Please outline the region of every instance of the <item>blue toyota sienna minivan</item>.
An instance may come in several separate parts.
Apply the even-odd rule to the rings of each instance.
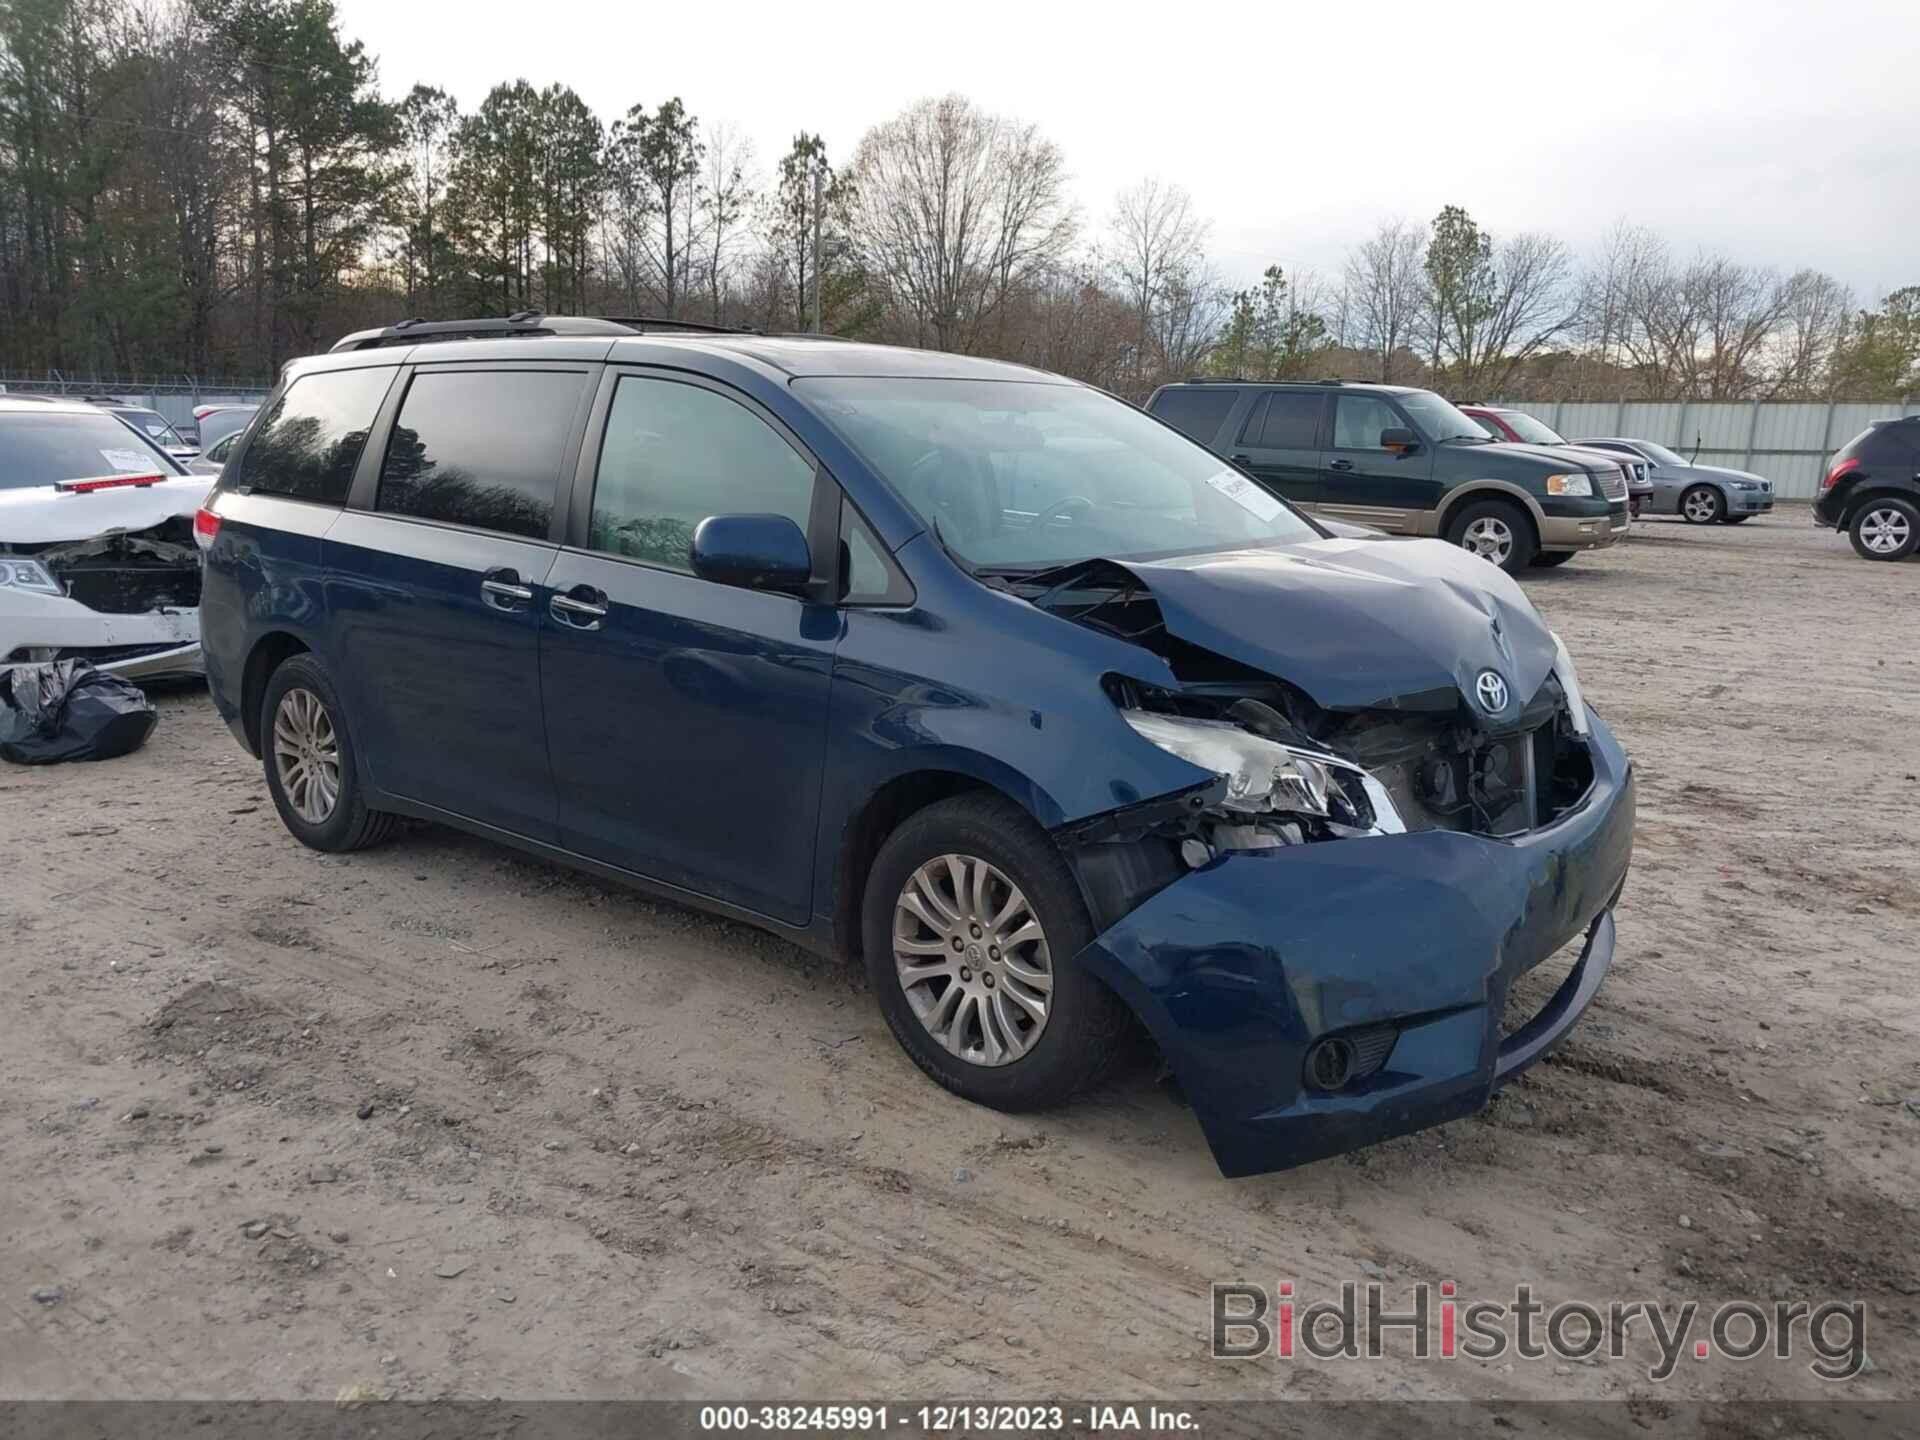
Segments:
[[[329,354],[291,363],[195,522],[206,565],[200,621],[211,693],[298,841],[346,852],[389,837],[398,816],[441,822],[860,959],[891,1030],[921,1070],[964,1098],[1009,1110],[1057,1105],[1099,1077],[1137,1021],[1160,1047],[1229,1176],[1282,1168],[1469,1113],[1574,1025],[1607,973],[1634,828],[1631,764],[1581,692],[1567,650],[1498,567],[1436,540],[1389,541],[1307,518],[1173,428],[1095,389],[1008,363],[823,339],[706,332],[687,326],[523,314],[506,320],[407,324],[348,337]],[[1584,935],[1578,960],[1544,1005],[1508,1004],[1514,979]]]

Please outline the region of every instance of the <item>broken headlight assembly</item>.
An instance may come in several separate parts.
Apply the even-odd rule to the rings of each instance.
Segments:
[[[9,588],[60,597],[65,592],[40,562],[0,556],[0,588]]]
[[[1190,718],[1124,708],[1122,716],[1134,731],[1155,745],[1225,779],[1225,791],[1214,812],[1204,817],[1203,836],[1190,837],[1182,852],[1191,864],[1205,863],[1214,851],[1270,848],[1315,839],[1404,833],[1406,827],[1385,787],[1362,767],[1339,757],[1265,738],[1231,721]]]

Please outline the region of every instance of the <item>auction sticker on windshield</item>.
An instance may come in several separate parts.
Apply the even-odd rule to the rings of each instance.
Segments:
[[[1284,508],[1280,502],[1244,476],[1229,470],[1222,470],[1207,479],[1207,484],[1264,522],[1269,522],[1281,514]]]
[[[154,461],[151,455],[126,449],[103,449],[99,450],[105,460],[116,472],[138,472],[149,471],[154,468]]]

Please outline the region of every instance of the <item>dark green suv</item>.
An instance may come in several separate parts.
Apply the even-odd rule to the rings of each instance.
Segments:
[[[1272,383],[1192,381],[1161,386],[1148,401],[1148,411],[1216,452],[1298,508],[1320,517],[1369,525],[1395,534],[1444,537],[1516,574],[1531,565],[1561,564],[1578,551],[1610,546],[1630,527],[1627,477],[1600,455],[1577,459],[1564,450],[1494,442],[1478,424],[1435,393],[1406,387],[1333,381]]]

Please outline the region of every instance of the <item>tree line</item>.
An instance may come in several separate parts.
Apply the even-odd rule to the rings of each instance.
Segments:
[[[764,167],[749,136],[697,117],[669,94],[605,120],[564,84],[499,83],[469,113],[435,86],[383,95],[372,55],[341,32],[331,0],[0,0],[0,368],[18,371],[261,377],[349,331],[412,316],[432,319],[522,311],[659,316],[787,332],[818,327],[832,333],[1019,360],[1139,398],[1164,379],[1200,376],[1369,378],[1429,385],[1462,398],[1895,398],[1920,388],[1920,285],[1867,305],[1817,269],[1783,273],[1718,254],[1677,255],[1655,234],[1622,222],[1587,256],[1546,233],[1493,234],[1453,204],[1426,223],[1393,219],[1357,243],[1331,276],[1268,266],[1254,285],[1229,284],[1209,251],[1209,225],[1179,185],[1145,178],[1088,214],[1072,194],[1066,156],[1034,126],[953,95],[927,99],[872,127],[846,157],[803,129]]]

